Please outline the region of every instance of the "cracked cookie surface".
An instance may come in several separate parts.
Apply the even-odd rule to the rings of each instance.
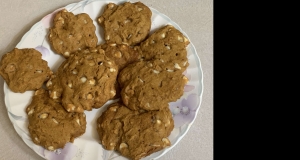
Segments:
[[[92,108],[100,108],[104,104],[116,94],[114,84],[116,80],[118,69],[114,62],[107,57],[102,49],[91,48],[76,52],[63,62],[59,67],[57,72],[49,80],[46,85],[49,90],[51,98],[56,99],[61,97],[64,108],[69,112],[82,112],[85,110],[92,110]]]
[[[134,111],[129,109],[120,102],[109,105],[107,110],[103,112],[101,116],[97,120],[97,129],[101,143],[105,149],[110,150],[116,150],[126,157],[133,159],[140,159],[164,148],[171,145],[169,139],[167,138],[170,134],[174,127],[174,122],[172,118],[172,115],[168,107],[168,106],[163,107],[164,109],[157,111],[144,111],[146,110]]]
[[[32,98],[32,102],[26,107],[26,114],[27,112],[29,122],[28,127],[31,138],[34,143],[43,147],[48,150],[52,151],[59,148],[63,148],[67,142],[73,142],[75,138],[85,133],[86,127],[86,118],[84,113],[70,113],[65,110],[61,104],[55,101],[49,97],[48,92],[42,89],[40,89],[35,92],[35,94]]]
[[[104,31],[104,39],[109,43],[125,44],[130,45],[135,45],[139,43],[144,40],[147,36],[150,30],[151,26],[151,20],[152,12],[147,6],[140,2],[132,3],[126,2],[120,5],[117,5],[113,3],[109,3],[106,7],[102,15],[98,17],[98,23],[103,27]]]
[[[3,55],[0,62],[0,74],[8,85],[9,88],[14,92],[18,92],[22,93],[28,90],[34,90],[38,89],[42,87],[43,83],[49,79],[52,72],[48,66],[48,62],[42,59],[42,54],[38,51],[34,49],[29,48],[21,49],[16,48],[11,51]]]
[[[51,48],[57,53],[62,55],[67,58],[76,51],[85,49],[89,47],[96,47],[98,40],[95,32],[96,28],[92,20],[88,14],[83,13],[76,15],[64,9],[58,12],[55,16],[53,20],[53,25],[50,29],[48,37]]]
[[[151,61],[143,61],[137,62],[130,64],[121,71],[118,77],[118,81],[122,89],[121,92],[121,97],[124,104],[129,108],[133,110],[137,110],[141,109],[148,110],[158,110],[162,108],[160,107],[170,102],[175,101],[183,95],[183,91],[184,87],[188,80],[182,73],[182,71],[177,69],[173,66],[173,68],[166,68],[166,64],[158,60],[153,60]]]

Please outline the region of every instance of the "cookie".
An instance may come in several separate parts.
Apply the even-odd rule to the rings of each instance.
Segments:
[[[140,53],[141,54],[141,58],[145,60],[158,59],[165,63],[165,64],[169,63],[169,68],[175,65],[177,69],[181,69],[183,71],[188,67],[189,63],[188,63],[186,46],[190,43],[188,39],[177,29],[171,25],[167,25],[163,27],[162,27],[157,30],[152,34],[144,41],[140,44],[140,46],[135,47]]]
[[[139,52],[135,50],[131,47],[127,45],[123,44],[110,43],[106,43],[98,46],[97,48],[100,48],[104,50],[107,57],[114,61],[117,66],[119,71],[120,71],[126,66],[131,63],[138,61],[139,61],[140,57],[140,56]],[[117,81],[116,80],[115,87],[116,91],[116,95],[112,98],[115,99],[120,98],[120,94],[121,90]]]
[[[74,142],[74,139],[85,133],[86,127],[86,118],[84,113],[70,113],[65,110],[60,103],[58,103],[51,99],[46,91],[42,89],[36,91],[32,99],[31,103],[27,106],[26,111],[28,118],[29,123],[28,126],[29,132],[33,142],[36,144],[41,146],[48,150],[52,151],[59,148],[63,148],[67,142]]]
[[[127,45],[123,44],[109,43],[104,43],[106,44],[99,45],[98,48],[100,48],[104,50],[107,57],[114,61],[118,67],[120,72],[125,66],[126,66],[131,63],[138,61],[139,61],[140,57],[140,56],[139,52],[135,50],[131,47]]]
[[[18,92],[22,93],[29,90],[35,90],[41,88],[44,82],[48,80],[52,72],[48,66],[48,62],[42,59],[42,54],[38,51],[34,49],[28,48],[22,49],[14,48],[13,50],[3,55],[0,62],[0,74],[8,85],[9,88],[14,92]]]
[[[170,141],[168,137],[173,129],[174,127],[174,122],[172,118],[172,115],[168,107],[168,106],[163,107],[164,109],[157,111],[146,111],[142,110],[138,111],[134,111],[129,109],[120,102],[110,105],[102,114],[97,120],[97,131],[99,135],[100,140],[105,149],[110,150],[116,150],[122,154],[122,155],[135,160],[140,159],[164,148],[171,145]]]
[[[60,65],[56,73],[50,79],[46,84],[46,86],[49,90],[51,98],[56,99],[61,98],[62,104],[68,112],[82,112],[86,110],[90,111],[93,108],[100,108],[104,104],[110,99],[115,96],[116,92],[114,86],[118,72],[118,68],[112,60],[105,56],[104,50],[100,49],[92,48],[82,50],[74,53]]]
[[[50,29],[48,37],[51,47],[55,52],[62,55],[67,58],[76,51],[85,49],[89,47],[96,47],[98,41],[97,37],[95,33],[96,28],[88,14],[83,13],[76,15],[64,9],[58,12],[55,16],[53,20],[53,25]]]
[[[176,70],[176,67],[171,68],[165,68],[165,64],[158,60],[153,60],[151,61],[143,61],[137,62],[130,64],[121,71],[118,77],[118,81],[122,89],[121,92],[121,97],[125,105],[129,108],[133,110],[137,110],[141,109],[148,110],[158,110],[167,103],[175,101],[183,95],[183,91],[184,87],[188,80],[182,73],[181,70]]]
[[[126,2],[120,5],[117,5],[113,3],[109,3],[106,7],[103,13],[98,18],[98,23],[103,27],[104,31],[104,39],[109,43],[125,44],[130,45],[135,45],[139,43],[145,39],[149,33],[151,26],[151,20],[152,12],[147,6],[140,2],[132,3]]]

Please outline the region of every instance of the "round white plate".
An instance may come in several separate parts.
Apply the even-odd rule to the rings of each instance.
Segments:
[[[96,129],[96,120],[112,101],[110,101],[104,106],[99,109],[95,109],[85,112],[87,119],[87,126],[85,134],[75,139],[74,143],[67,143],[63,149],[58,149],[54,152],[49,151],[40,146],[34,144],[31,139],[27,128],[28,124],[27,116],[25,110],[30,101],[34,91],[28,91],[24,93],[15,93],[10,90],[5,82],[4,84],[5,102],[9,117],[16,131],[27,145],[43,158],[51,160],[69,159],[76,160],[108,160],[112,159],[117,160],[127,159],[116,152],[105,150],[100,143]],[[175,124],[175,127],[169,137],[172,145],[143,159],[156,159],[162,156],[177,144],[182,139],[189,129],[194,121],[199,110],[202,99],[203,85],[203,75],[199,58],[192,42],[187,47],[189,61],[190,65],[184,73],[188,77],[189,81],[185,87],[183,96],[175,102],[170,103],[170,108],[172,112]],[[109,2],[119,4],[126,1],[114,0],[108,1],[100,0],[86,0],[78,3],[74,3],[58,9],[47,15],[34,25],[32,27],[22,38],[16,47],[17,48],[34,48],[38,50],[43,54],[42,58],[47,61],[50,68],[54,71],[56,71],[58,67],[64,60],[60,55],[54,53],[51,49],[48,41],[46,37],[50,26],[52,26],[52,19],[56,12],[64,8],[74,13],[75,15],[81,13],[87,13],[93,20],[96,27],[96,34],[98,38],[98,44],[104,43],[103,36],[103,29],[96,23],[97,17],[103,12],[104,6]],[[155,30],[167,24],[171,24],[182,32],[187,37],[186,33],[174,22],[165,15],[150,7],[152,14],[152,20],[151,33]]]

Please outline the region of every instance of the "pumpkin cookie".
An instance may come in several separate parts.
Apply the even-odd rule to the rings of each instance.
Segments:
[[[125,105],[129,108],[133,110],[137,110],[141,109],[148,110],[158,110],[162,108],[160,107],[170,102],[175,101],[183,95],[183,91],[184,87],[188,80],[182,73],[181,70],[177,70],[175,67],[171,68],[166,68],[164,63],[158,60],[153,60],[151,61],[143,61],[137,62],[130,64],[121,71],[118,77],[118,81],[122,89],[121,92],[121,97]]]
[[[28,48],[22,49],[15,48],[11,51],[3,55],[0,64],[0,74],[8,85],[9,88],[14,92],[18,92],[22,93],[28,90],[35,90],[41,88],[44,82],[48,80],[52,72],[48,66],[48,62],[42,59],[42,55],[38,50]]]
[[[46,85],[49,90],[51,98],[55,99],[62,98],[62,104],[68,112],[82,112],[85,110],[92,110],[92,108],[100,108],[104,104],[110,99],[115,96],[116,93],[114,85],[117,77],[118,69],[114,62],[107,57],[102,49],[91,48],[76,52],[63,62],[58,69],[54,77],[53,75]]]
[[[141,53],[141,58],[145,60],[158,59],[165,63],[165,64],[169,63],[169,68],[175,65],[177,69],[182,69],[182,73],[188,66],[189,65],[187,57],[187,52],[186,48],[189,43],[190,43],[188,39],[177,29],[171,25],[167,25],[157,30],[138,46],[134,47]]]
[[[97,37],[95,33],[96,28],[93,23],[92,19],[91,19],[87,13],[83,13],[76,15],[64,9],[58,12],[55,16],[53,20],[54,25],[50,29],[48,37],[51,46],[53,50],[57,53],[62,55],[67,58],[76,51],[85,49],[88,47],[96,47],[98,41]]]
[[[86,119],[84,113],[69,113],[63,108],[61,104],[56,102],[52,99],[51,99],[46,91],[42,89],[36,91],[34,97],[33,95],[32,102],[26,107],[26,112],[28,116],[29,123],[28,127],[31,138],[34,143],[43,147],[48,150],[52,151],[59,148],[63,148],[67,142],[73,142],[75,138],[85,133],[86,127]]]
[[[157,111],[144,111],[146,110],[134,111],[129,109],[120,102],[110,105],[102,114],[97,121],[97,129],[100,139],[101,143],[105,149],[110,150],[116,150],[122,154],[122,155],[135,160],[140,159],[153,153],[163,149],[171,144],[168,138],[170,134],[174,127],[174,122],[172,118],[172,115],[168,107],[168,106],[163,107],[164,109]]]
[[[126,2],[120,5],[117,5],[113,3],[109,3],[106,7],[102,15],[98,19],[98,23],[103,27],[104,31],[104,39],[109,43],[125,44],[130,45],[135,45],[139,43],[144,40],[147,36],[150,30],[151,26],[151,20],[152,12],[147,6],[140,2],[132,3]]]

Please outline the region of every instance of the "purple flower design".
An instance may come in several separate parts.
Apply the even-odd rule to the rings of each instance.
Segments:
[[[191,85],[185,85],[184,88],[184,92],[188,92],[193,90],[194,88],[195,90],[195,86]],[[188,73],[186,69],[183,73],[190,81],[191,79],[191,74]]]
[[[197,94],[193,93],[194,94],[191,94],[185,99],[180,100],[176,102],[171,102],[170,105],[170,109],[173,115],[174,122],[175,128],[178,128],[187,123],[191,123],[193,120],[195,116],[199,103],[199,97]]]
[[[50,54],[49,50],[45,47],[41,45],[38,46],[34,48],[39,51],[42,55],[42,58],[44,58],[50,55]]]
[[[44,152],[45,158],[48,160],[71,160],[76,154],[78,149],[77,146],[76,146],[71,143],[67,143],[64,147],[63,149],[57,149],[54,151],[49,151],[45,149]]]

